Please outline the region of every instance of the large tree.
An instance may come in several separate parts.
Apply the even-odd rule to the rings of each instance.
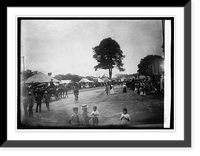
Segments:
[[[122,60],[125,56],[124,54],[123,56],[123,51],[121,49],[119,44],[114,40],[110,38],[106,38],[102,40],[99,45],[93,48],[92,48],[94,53],[93,58],[97,60],[98,63],[95,67],[94,65],[95,70],[100,69],[108,69],[109,71],[109,77],[111,80],[112,76],[112,69],[115,68],[119,69],[119,71],[124,71]]]
[[[138,65],[138,72],[139,74],[147,76],[151,76],[155,74],[155,69],[156,71],[156,72],[161,74],[162,70],[161,72],[162,68],[161,70],[161,63],[162,63],[164,59],[161,56],[157,55],[147,55],[146,57],[142,58],[139,64]]]

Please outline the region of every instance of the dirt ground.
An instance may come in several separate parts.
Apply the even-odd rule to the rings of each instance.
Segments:
[[[122,93],[122,86],[115,86],[114,89],[115,93],[111,95],[107,96],[105,92],[105,88],[103,87],[93,88],[80,90],[79,97],[79,101],[76,105],[74,102],[74,95],[71,93],[69,93],[68,98],[63,98],[55,101],[54,97],[51,98],[50,107],[50,111],[47,110],[45,103],[42,103],[42,113],[35,113],[36,104],[34,104],[33,113],[34,111],[34,118],[25,118],[24,114],[22,109],[21,112],[22,121],[20,125],[21,128],[55,128],[53,129],[62,128],[70,128],[67,121],[73,112],[72,108],[75,106],[78,106],[79,110],[78,114],[81,120],[82,114],[81,104],[86,104],[89,106],[87,110],[91,113],[93,109],[93,106],[97,106],[97,110],[98,110],[100,114],[99,119],[99,126],[120,126],[120,116],[123,108],[126,107],[128,110],[128,114],[130,114],[132,120],[131,127],[144,128],[149,128],[154,127],[162,128],[163,124],[164,106],[164,98],[153,95],[142,96],[137,94],[136,92],[128,89],[126,93]]]

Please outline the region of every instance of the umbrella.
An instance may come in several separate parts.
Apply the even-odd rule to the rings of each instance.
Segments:
[[[38,73],[28,78],[25,82],[26,83],[33,83],[31,82],[35,83],[39,83],[50,82],[52,78],[53,80],[53,82],[60,82],[60,81],[56,79],[44,74],[41,72]]]

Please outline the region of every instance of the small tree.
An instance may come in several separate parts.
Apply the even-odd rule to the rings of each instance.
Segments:
[[[34,71],[27,69],[26,71],[22,71],[22,79],[23,81],[36,74],[37,74],[38,71]]]
[[[112,70],[114,67],[118,69],[120,70],[118,71],[124,71],[122,60],[125,56],[119,45],[116,41],[110,38],[106,38],[102,40],[99,45],[93,48],[92,48],[94,53],[93,58],[97,60],[98,63],[95,67],[94,65],[95,70],[100,69],[108,69],[109,71],[109,77],[111,80],[112,76]]]

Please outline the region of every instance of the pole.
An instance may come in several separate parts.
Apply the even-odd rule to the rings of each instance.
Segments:
[[[22,56],[23,62],[23,70],[25,73],[25,67],[24,56]],[[25,84],[25,79],[23,80],[24,82],[24,86]],[[23,75],[22,74],[22,76],[23,76]]]
[[[25,67],[24,56],[22,56],[23,62],[23,71],[25,71]]]

